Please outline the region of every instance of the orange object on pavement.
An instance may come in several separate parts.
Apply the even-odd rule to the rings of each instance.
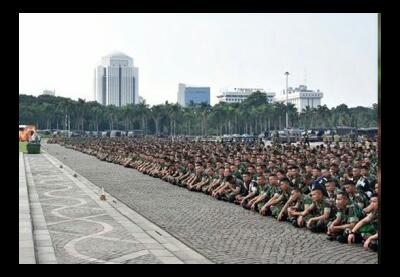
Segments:
[[[29,140],[35,131],[36,133],[36,127],[33,125],[19,125],[19,141],[29,141]]]

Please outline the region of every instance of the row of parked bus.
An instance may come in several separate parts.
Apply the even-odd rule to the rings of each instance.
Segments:
[[[309,142],[322,142],[325,135],[332,137],[337,134],[342,138],[347,137],[354,141],[360,136],[366,136],[371,139],[375,139],[378,132],[378,128],[358,128],[337,126],[339,127],[329,129],[325,128],[315,129],[295,129],[267,131],[258,135],[254,134],[241,134],[243,135],[236,134],[219,136],[210,136],[206,137],[198,136],[183,136],[183,137],[197,141],[209,141],[240,142],[238,141],[247,142],[253,142],[259,139],[272,141],[287,142],[287,136],[289,133],[289,142],[299,142],[307,137]],[[53,132],[53,135],[62,135],[72,137],[112,137],[110,138],[119,137],[139,137],[143,136],[143,130],[138,130],[124,131],[120,130],[100,131],[62,131],[58,130]],[[158,135],[161,137],[168,137],[166,136]]]
[[[302,129],[296,129],[294,128],[290,129],[267,131],[258,135],[243,134],[243,135],[236,134],[230,135],[224,135],[218,139],[227,142],[253,142],[258,139],[270,141],[274,141],[282,143],[286,143],[288,140],[287,138],[289,134],[289,141],[293,143],[294,142],[298,142],[306,138],[310,142],[323,142],[324,138],[328,136],[332,138],[335,135],[339,135],[341,142],[347,137],[353,141],[357,140],[358,137],[367,137],[370,139],[375,140],[378,133],[378,128],[359,128],[339,126],[335,128],[331,128],[309,129],[308,130]]]
[[[322,142],[325,137],[332,137],[337,134],[341,139],[347,137],[354,141],[359,137],[367,137],[373,140],[377,137],[378,132],[378,128],[358,128],[352,127],[338,126],[334,128],[326,128],[303,130],[305,129],[293,129],[276,131],[266,132],[266,136],[268,140],[272,140],[278,136],[280,142],[287,142],[287,134],[289,134],[290,142],[296,142],[307,138],[309,142]]]
[[[125,131],[120,130],[102,131],[72,131],[62,130],[58,130],[53,132],[53,136],[59,135],[63,136],[74,137],[122,137],[126,136],[131,137],[138,137],[143,135],[143,131],[141,130]]]

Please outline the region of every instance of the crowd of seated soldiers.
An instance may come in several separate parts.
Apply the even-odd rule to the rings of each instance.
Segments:
[[[251,144],[242,143],[198,142],[183,139],[173,140],[162,138],[149,137],[147,138],[60,138],[49,140],[49,143],[58,143],[64,146],[96,157],[101,160],[122,165],[195,192],[201,192],[219,200],[231,202],[258,213],[263,216],[271,216],[280,221],[287,221],[297,228],[306,228],[314,232],[326,232],[327,239],[347,243],[363,243],[365,249],[378,250],[378,204],[379,184],[377,180],[377,152],[375,144],[354,143],[335,143],[323,144],[312,147],[306,144],[279,144],[265,145],[259,142]]]

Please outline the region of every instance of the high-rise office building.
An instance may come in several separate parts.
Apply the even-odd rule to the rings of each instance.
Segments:
[[[95,80],[94,84],[95,98],[96,101],[104,105],[113,105],[120,107],[129,104],[135,104],[139,103],[138,84],[138,68],[134,66],[133,59],[121,52],[115,52],[103,57],[100,65],[95,70]]]

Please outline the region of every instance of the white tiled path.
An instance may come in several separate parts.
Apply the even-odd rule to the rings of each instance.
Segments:
[[[74,177],[75,172],[64,164],[42,150],[42,154],[29,155],[25,159],[25,170],[21,166],[21,156],[20,160],[20,224],[25,224],[27,228],[19,228],[28,233],[22,240],[20,231],[20,263],[55,263],[57,255],[70,255],[72,259],[84,262],[107,263],[125,263],[129,261],[134,262],[136,258],[140,259],[141,256],[154,257],[155,261],[168,264],[199,263],[211,263],[208,259],[193,250],[113,197],[106,192],[106,201],[100,200],[101,189],[83,177],[78,174]],[[49,245],[51,235],[56,237],[57,232],[50,230],[50,233],[45,227],[62,221],[56,221],[55,223],[45,222],[39,199],[36,193],[34,181],[38,182],[38,178],[40,183],[51,187],[53,180],[64,180],[58,186],[43,194],[55,198],[47,200],[56,201],[76,200],[84,202],[83,198],[79,199],[79,195],[88,196],[94,202],[97,207],[93,208],[110,217],[108,221],[100,221],[95,215],[91,217],[73,217],[65,212],[75,211],[81,204],[75,204],[69,207],[64,207],[56,202],[51,202],[53,206],[60,205],[56,208],[51,210],[51,216],[58,216],[65,221],[76,225],[81,224],[80,231],[89,223],[102,226],[100,232],[82,235],[69,240],[63,247],[63,253],[56,247]],[[126,241],[127,244],[132,243],[137,246],[120,253],[105,256],[101,259],[94,257],[98,251],[104,251],[101,244],[93,246],[86,246],[88,241],[94,239],[106,239],[108,245],[115,242],[115,249],[117,244]],[[32,244],[28,242],[29,231],[32,227],[27,222],[21,222],[21,218],[28,222],[28,217],[34,213],[26,210],[27,205],[22,187],[25,171],[27,182],[32,186],[28,191],[34,195],[30,206],[34,205],[35,213],[32,217],[34,238],[37,260],[32,254]],[[119,236],[109,237],[113,230],[114,225],[121,226],[131,239],[124,240],[124,237]],[[35,173],[35,167],[38,172],[42,170],[39,174]],[[82,247],[93,248],[93,249],[82,249]],[[45,216],[49,213],[47,209]],[[26,209],[21,211],[21,207]],[[69,234],[65,232],[65,237]],[[30,166],[31,162],[35,164]]]

